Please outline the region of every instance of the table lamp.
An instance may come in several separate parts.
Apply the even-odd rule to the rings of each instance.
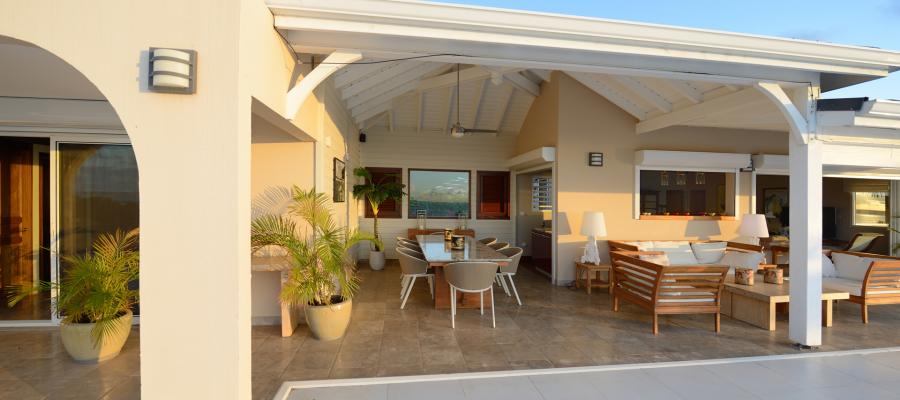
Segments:
[[[587,236],[587,242],[585,247],[584,254],[581,258],[582,263],[600,264],[599,250],[596,241],[596,237],[604,237],[607,235],[605,223],[605,218],[603,212],[589,211],[583,214],[581,229],[581,234]]]
[[[766,218],[764,214],[745,214],[742,219],[738,231],[738,235],[744,237],[752,238],[756,241],[753,244],[759,245],[759,238],[764,238],[769,237],[768,227],[766,222]]]

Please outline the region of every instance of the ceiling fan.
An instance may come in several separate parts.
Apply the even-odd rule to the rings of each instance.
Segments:
[[[460,138],[478,133],[491,133],[496,134],[499,130],[492,130],[472,128],[466,128],[461,125],[460,120],[460,64],[457,64],[456,69],[457,74],[456,97],[457,104],[456,105],[456,122],[452,125],[449,133],[452,138]]]

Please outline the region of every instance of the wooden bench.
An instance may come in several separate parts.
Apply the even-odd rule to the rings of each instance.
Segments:
[[[658,252],[612,251],[611,255],[613,272],[613,311],[618,311],[620,299],[632,303],[650,312],[653,319],[652,330],[654,335],[658,334],[658,316],[669,314],[714,314],[715,331],[720,332],[720,308],[724,279],[730,267],[717,265],[675,266],[664,266],[639,259],[640,255],[663,254]]]
[[[869,264],[868,269],[858,291],[850,291],[849,301],[860,305],[862,322],[868,323],[868,305],[900,304],[900,257],[893,257],[875,254],[844,251],[832,251],[831,254],[841,253],[861,257],[876,259]],[[823,286],[828,287],[828,278],[823,278]]]

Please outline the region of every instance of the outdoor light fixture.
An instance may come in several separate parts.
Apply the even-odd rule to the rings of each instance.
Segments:
[[[192,94],[196,92],[196,51],[188,50],[161,48],[155,48],[151,47],[149,52],[148,87],[151,91],[167,93]]]
[[[589,152],[588,155],[588,165],[591,166],[602,167],[603,165],[603,153],[599,152]]]

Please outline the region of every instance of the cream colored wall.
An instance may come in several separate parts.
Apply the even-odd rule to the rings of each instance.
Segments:
[[[779,132],[745,131],[703,128],[677,127],[642,135],[635,135],[636,119],[566,75],[559,74],[559,135],[557,147],[557,203],[559,226],[570,226],[569,232],[560,231],[558,236],[557,259],[557,274],[560,284],[572,280],[574,276],[574,259],[581,255],[586,239],[580,235],[581,217],[584,211],[601,211],[605,213],[609,239],[735,238],[739,221],[641,221],[633,218],[634,164],[634,151],[644,149],[750,153],[783,154],[787,152],[787,134]],[[740,173],[739,201],[740,215],[750,211],[750,173]],[[586,161],[587,152],[604,152],[604,167],[588,167]],[[601,256],[607,257],[606,245],[601,241]]]
[[[513,243],[514,239],[511,220],[475,220],[476,188],[476,174],[477,170],[492,171],[501,171],[508,170],[505,163],[508,158],[512,157],[516,140],[514,136],[504,135],[496,137],[489,135],[476,135],[458,139],[452,138],[445,134],[434,132],[398,131],[393,133],[386,131],[372,131],[367,134],[367,142],[360,144],[360,152],[363,165],[367,167],[384,167],[403,168],[403,183],[408,184],[408,168],[469,170],[471,174],[470,202],[472,206],[473,218],[468,221],[468,227],[475,230],[477,237],[496,237],[502,241]],[[386,258],[397,258],[393,251],[396,236],[407,237],[407,229],[416,227],[415,216],[408,218],[408,198],[404,197],[403,204],[403,218],[379,218],[379,229],[386,248]],[[428,228],[452,228],[456,226],[456,219],[428,219]],[[363,217],[362,202],[356,201],[355,206],[359,211],[360,229],[372,232],[372,219]],[[368,248],[361,246],[360,257],[368,258]]]
[[[541,147],[551,147],[556,145],[559,126],[559,108],[560,72],[553,72],[549,82],[544,82],[541,86],[541,94],[533,101],[520,130],[517,137],[515,148],[516,155]]]
[[[64,59],[95,85],[115,109],[132,142],[140,169],[141,233],[141,390],[143,398],[158,399],[191,398],[244,399],[251,398],[249,228],[250,214],[251,96],[260,98],[276,111],[292,77],[283,57],[287,49],[272,27],[272,15],[259,0],[217,0],[133,2],[102,1],[26,2],[3,0],[0,4],[0,34],[33,43]],[[152,46],[192,49],[198,51],[197,92],[191,96],[144,92],[146,51]]]

